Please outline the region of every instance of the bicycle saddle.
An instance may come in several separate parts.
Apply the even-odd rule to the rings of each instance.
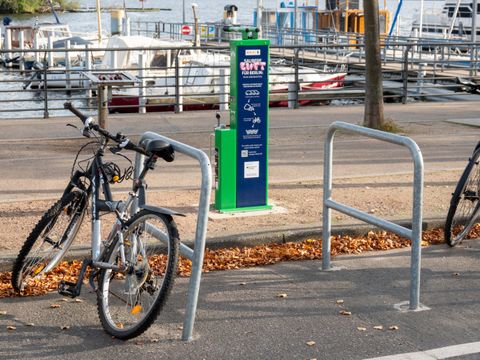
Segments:
[[[175,157],[175,153],[173,147],[168,142],[161,140],[150,140],[146,145],[146,151],[154,154],[163,159],[167,162],[171,162],[173,161]]]

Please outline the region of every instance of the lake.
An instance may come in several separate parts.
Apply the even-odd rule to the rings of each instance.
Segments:
[[[182,1],[174,0],[144,0],[144,6],[154,8],[168,8],[172,11],[130,12],[129,15],[133,21],[150,21],[181,22],[183,15],[183,3],[185,6],[186,22],[193,22],[193,15],[191,5],[193,1],[187,0]],[[222,19],[224,5],[235,4],[239,7],[238,16],[239,23],[246,24],[251,24],[253,20],[253,9],[256,8],[257,0],[244,0],[240,1],[224,0],[196,0],[198,7],[198,15],[201,22],[217,21]],[[63,23],[69,24],[72,30],[78,32],[94,31],[97,27],[96,13],[65,13],[59,15]],[[402,34],[408,35],[412,20],[419,15],[419,6],[420,0],[406,0],[401,13],[402,27]],[[430,14],[440,11],[444,1],[425,0],[425,13]],[[101,6],[110,7],[115,6],[121,8],[124,1],[114,0],[101,0]],[[14,20],[23,23],[31,23],[35,17],[28,15],[11,16]],[[110,29],[110,13],[102,13],[102,26],[108,33]],[[83,7],[95,8],[95,0],[81,0],[77,2]],[[275,8],[280,2],[276,0],[263,0],[264,8]],[[386,3],[393,16],[397,6],[398,0],[387,0]],[[137,0],[124,0],[127,7],[141,7],[141,2]],[[39,21],[55,21],[51,13],[39,16]],[[299,5],[316,3],[312,1],[298,1]],[[384,1],[379,0],[381,9]],[[320,4],[324,2],[319,0]]]

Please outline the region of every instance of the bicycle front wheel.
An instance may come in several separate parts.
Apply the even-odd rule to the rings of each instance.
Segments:
[[[480,185],[480,168],[479,164],[480,152],[479,148],[473,155],[463,173],[453,194],[444,229],[445,239],[448,245],[453,247],[462,241],[469,233],[475,224],[477,219],[478,211],[480,207],[479,197]]]
[[[99,316],[103,327],[111,335],[124,340],[138,336],[142,333],[154,322],[165,303],[172,288],[177,267],[179,242],[177,227],[171,216],[151,212],[143,209],[129,220],[123,233],[123,244],[117,239],[116,243],[111,246],[106,261],[116,269],[104,269],[99,273],[98,282],[97,301]],[[122,246],[125,251],[125,262],[122,258]]]
[[[13,267],[12,276],[12,286],[18,292],[25,290],[32,282],[53,269],[60,261],[68,250],[78,231],[84,217],[87,202],[84,194],[78,191],[73,191],[66,194],[59,200],[43,215],[26,240],[17,257]]]

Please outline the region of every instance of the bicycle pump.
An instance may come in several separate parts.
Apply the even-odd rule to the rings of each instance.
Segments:
[[[215,209],[222,212],[247,211],[270,209],[268,202],[268,149],[269,63],[269,40],[258,39],[258,28],[233,25],[223,27],[224,32],[230,32],[241,33],[242,39],[230,40],[230,126],[218,126],[215,130],[215,156],[216,160],[215,169]]]

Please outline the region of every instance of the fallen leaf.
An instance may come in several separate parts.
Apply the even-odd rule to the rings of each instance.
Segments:
[[[314,341],[309,341],[305,343],[309,346],[313,346],[317,343]]]
[[[52,304],[51,303],[50,308],[59,308],[62,306],[59,304]]]
[[[338,299],[337,301],[336,299],[336,304],[340,304],[338,305],[343,304],[344,304],[344,300],[342,299]]]
[[[176,328],[179,330],[183,330],[183,325],[182,327],[181,325]]]
[[[0,315],[6,315],[7,313],[7,311],[0,311]]]
[[[27,323],[26,326],[31,327],[35,326],[34,325],[34,323]]]
[[[376,330],[383,330],[383,326],[382,325],[379,325],[372,327]]]
[[[276,297],[281,298],[287,298],[288,295],[285,293],[280,293],[276,295],[278,296]]]
[[[59,301],[63,302],[67,302],[70,300],[66,298],[63,298]]]
[[[79,298],[77,298],[75,299],[74,300],[75,303],[81,303],[85,301]]]
[[[16,327],[12,325],[8,325],[10,326],[7,326],[7,330],[14,331],[12,330],[16,330]]]
[[[151,343],[158,343],[159,341],[159,339],[151,339]]]
[[[238,285],[243,286],[244,286],[248,283],[245,282],[242,282]]]
[[[349,311],[343,310],[342,310],[338,313],[345,316],[349,316],[353,314]]]
[[[400,328],[398,326],[394,325],[392,326],[391,327],[390,325],[389,330],[397,330]]]
[[[135,344],[136,345],[140,346],[144,344],[144,342],[140,341],[136,341]]]
[[[62,331],[63,330],[67,330],[70,329],[70,326],[66,325],[60,327]]]
[[[359,327],[361,326],[357,327],[357,330],[361,331],[365,331],[368,329],[365,327]]]

